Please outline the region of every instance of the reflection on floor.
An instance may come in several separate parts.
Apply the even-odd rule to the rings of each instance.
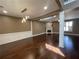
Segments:
[[[69,50],[71,51],[72,48],[74,48],[72,40],[72,38],[68,36],[64,36],[65,47]]]
[[[65,56],[61,50],[60,49],[60,48],[54,46],[49,44],[45,43],[46,50],[47,49],[50,51],[60,55],[60,56],[65,57]]]
[[[79,48],[78,44],[79,42],[78,38],[79,40],[79,36],[69,36],[65,35],[64,38],[64,44],[65,48],[64,48],[67,56],[68,58],[69,59],[79,59],[79,51],[78,53],[79,49],[78,46]]]
[[[41,35],[29,38],[14,42],[6,44],[0,46],[0,59],[79,59],[79,39],[78,41],[79,37],[73,36],[69,36],[65,35],[64,37],[64,41],[65,45],[64,43],[65,48],[63,49],[64,48],[60,48],[58,47],[58,43],[59,39],[58,41],[58,35],[56,34],[49,35],[51,34],[48,35],[44,34],[42,35]]]

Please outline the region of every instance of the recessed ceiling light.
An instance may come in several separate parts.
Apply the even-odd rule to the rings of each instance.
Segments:
[[[5,11],[7,10],[3,10],[3,14],[4,12],[5,14],[9,12]]]
[[[46,6],[45,5],[44,10],[47,10],[48,7]]]
[[[26,20],[30,18],[30,16],[25,16],[25,18]]]

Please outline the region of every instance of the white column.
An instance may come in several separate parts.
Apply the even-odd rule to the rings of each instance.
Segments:
[[[60,19],[59,26],[59,47],[64,48],[64,11],[61,11],[59,15],[59,21]]]

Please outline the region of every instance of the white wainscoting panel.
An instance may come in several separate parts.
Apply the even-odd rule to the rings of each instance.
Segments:
[[[32,35],[32,31],[23,31],[25,32],[20,32],[10,33],[4,34],[0,34],[0,45],[12,42],[19,40],[21,40],[25,38],[31,37]]]

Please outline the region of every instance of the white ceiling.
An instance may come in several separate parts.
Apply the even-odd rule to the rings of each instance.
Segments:
[[[38,17],[44,15],[48,13],[59,9],[59,8],[55,0],[0,0],[0,6],[3,6],[5,8],[0,8],[0,14],[6,15],[19,17],[26,16],[30,16],[32,18]],[[21,13],[21,10],[25,9],[23,8],[27,8],[27,11],[25,13]],[[3,10],[7,10],[8,12],[9,13],[5,14],[1,11]],[[48,9],[46,10],[42,9],[45,7],[43,6],[48,6]]]

